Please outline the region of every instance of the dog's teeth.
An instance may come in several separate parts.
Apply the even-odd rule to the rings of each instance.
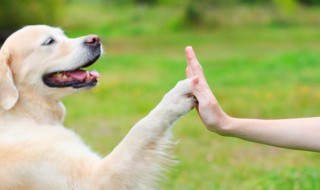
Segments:
[[[68,76],[64,75],[61,77],[64,79],[68,79]]]
[[[61,78],[63,76],[62,73],[57,73],[55,76],[59,78]]]
[[[87,77],[86,75],[86,79],[90,79],[90,72],[88,71],[86,71]]]

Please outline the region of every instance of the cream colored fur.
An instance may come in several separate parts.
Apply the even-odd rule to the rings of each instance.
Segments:
[[[59,100],[63,97],[86,89],[60,88],[50,88],[43,83],[42,76],[46,73],[61,69],[65,70],[79,67],[80,63],[90,58],[86,48],[81,45],[86,37],[71,39],[66,37],[60,29],[39,25],[25,27],[9,37],[0,50],[0,190],[96,190],[100,189],[119,190],[148,190],[157,189],[157,178],[161,176],[166,164],[170,164],[165,151],[171,145],[170,138],[170,127],[175,121],[193,108],[194,99],[191,95],[191,80],[185,80],[178,83],[147,116],[137,123],[115,149],[105,158],[100,157],[89,149],[76,134],[63,126],[65,108]],[[56,44],[51,47],[44,47],[40,45],[50,36],[56,39]]]

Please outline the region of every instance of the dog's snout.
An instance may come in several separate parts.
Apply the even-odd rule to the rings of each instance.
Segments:
[[[85,40],[85,44],[91,46],[96,46],[100,45],[100,40],[99,36],[95,35],[90,35],[86,37]]]

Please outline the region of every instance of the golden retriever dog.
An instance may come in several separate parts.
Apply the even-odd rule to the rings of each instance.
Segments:
[[[157,180],[161,175],[166,165],[171,163],[166,153],[166,149],[172,144],[170,140],[170,126],[182,116],[193,108],[195,99],[191,94],[191,79],[181,81],[163,97],[162,101],[144,118],[137,123],[115,149],[107,156],[102,158],[87,147],[76,134],[63,126],[65,109],[60,100],[64,97],[96,86],[99,73],[95,71],[87,71],[83,69],[93,64],[101,56],[102,48],[99,37],[95,35],[90,35],[72,39],[65,36],[61,29],[42,25],[26,26],[12,34],[4,43],[0,51],[0,190],[100,190],[104,189],[113,190],[146,190],[157,189]]]

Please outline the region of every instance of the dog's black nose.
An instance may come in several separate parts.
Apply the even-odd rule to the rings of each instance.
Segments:
[[[96,46],[100,45],[100,40],[99,36],[95,35],[90,35],[86,37],[85,40],[85,44],[91,46]]]

